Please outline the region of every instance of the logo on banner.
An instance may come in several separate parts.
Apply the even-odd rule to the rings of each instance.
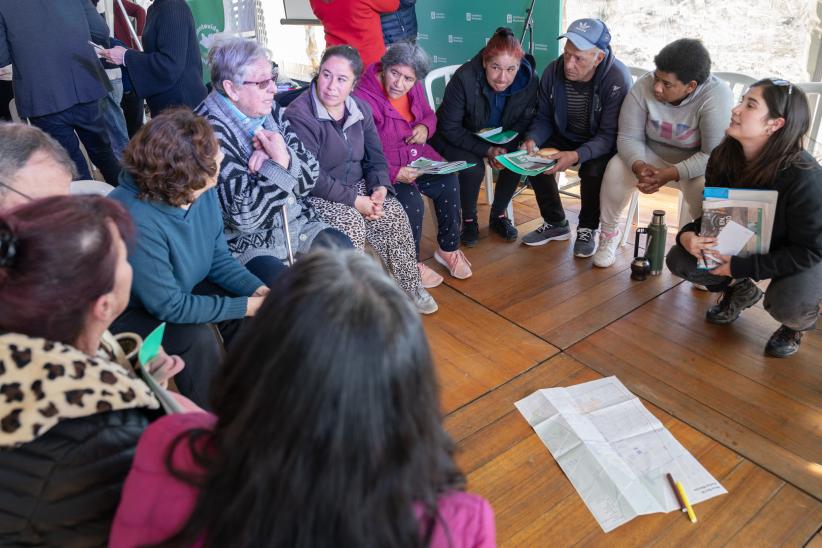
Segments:
[[[525,17],[511,14],[506,14],[506,22],[510,24],[511,23],[524,23],[525,21]]]
[[[449,34],[448,37],[448,41],[449,43],[460,44],[464,43],[464,40],[462,36],[456,36]]]
[[[444,12],[440,12],[432,11],[430,12],[431,20],[443,20],[446,18]]]
[[[476,13],[466,12],[466,21],[470,22],[473,21],[483,21],[482,14]]]
[[[210,24],[202,24],[197,27],[196,32],[198,42],[202,49],[207,52],[214,44],[217,37],[215,35],[221,32],[216,25]]]
[[[548,46],[547,44],[534,43],[534,50],[536,51],[547,52],[549,51]]]
[[[429,40],[429,35],[425,33],[418,33],[417,36],[417,40]]]
[[[447,63],[447,58],[435,55],[432,56],[433,63]]]

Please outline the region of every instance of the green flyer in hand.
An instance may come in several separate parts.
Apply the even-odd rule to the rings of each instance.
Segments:
[[[138,357],[141,364],[145,365],[153,359],[158,353],[161,346],[166,324],[164,321],[146,337],[139,351]]]

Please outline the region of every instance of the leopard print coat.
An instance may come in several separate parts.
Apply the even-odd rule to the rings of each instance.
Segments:
[[[13,448],[35,440],[63,420],[84,417],[99,413],[137,408],[159,409],[159,403],[148,387],[131,371],[118,364],[99,357],[92,357],[68,345],[12,333],[0,335],[0,449]]]

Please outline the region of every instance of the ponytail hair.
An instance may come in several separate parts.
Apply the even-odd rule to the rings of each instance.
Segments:
[[[513,31],[507,27],[498,27],[482,51],[482,58],[485,63],[489,62],[494,57],[505,54],[509,55],[521,61],[525,54],[521,45],[514,35]]]

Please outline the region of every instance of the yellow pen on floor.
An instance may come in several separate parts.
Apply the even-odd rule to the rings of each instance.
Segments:
[[[693,509],[688,499],[683,486],[679,481],[676,481],[676,487],[682,501],[685,505],[689,518],[692,523],[696,523],[697,519]]]

